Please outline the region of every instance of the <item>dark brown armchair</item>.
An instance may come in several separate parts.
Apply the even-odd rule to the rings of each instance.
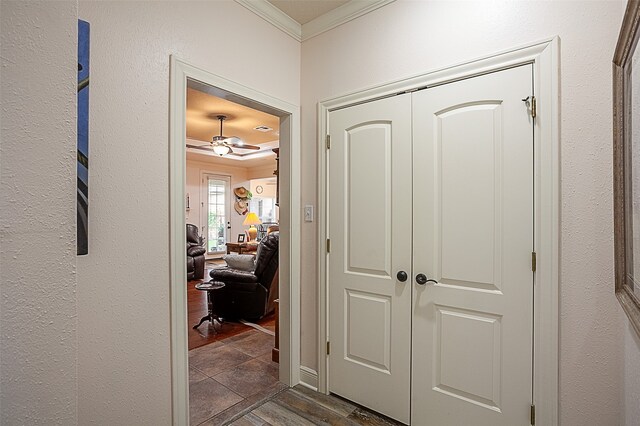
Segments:
[[[274,279],[278,271],[279,255],[279,232],[274,232],[263,238],[259,245],[256,256],[255,267],[254,271],[244,271],[227,267],[210,270],[210,276],[213,280],[224,282],[226,287],[216,292],[214,302],[214,311],[223,318],[248,319],[258,319],[273,311],[275,307],[274,302],[278,294],[278,286],[277,279]]]
[[[198,232],[198,227],[192,224],[186,224],[186,239],[187,261],[187,280],[204,279],[205,261],[205,256],[206,250],[203,246],[202,240]]]

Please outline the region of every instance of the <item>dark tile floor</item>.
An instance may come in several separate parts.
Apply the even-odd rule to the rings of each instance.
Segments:
[[[274,336],[261,331],[250,329],[244,333],[194,349],[189,352],[190,414],[190,424],[195,426],[214,418],[228,409],[237,405],[236,410],[241,410],[263,399],[271,396],[287,386],[278,382],[278,364],[271,361],[271,350],[274,345]],[[217,418],[216,422],[207,424],[221,424]]]
[[[254,425],[272,426],[289,425],[352,425],[395,426],[399,424],[334,396],[320,394],[299,385],[291,389],[277,380],[279,365],[271,361],[271,349],[273,345],[273,336],[257,330],[252,330],[189,351],[190,421],[191,426]]]

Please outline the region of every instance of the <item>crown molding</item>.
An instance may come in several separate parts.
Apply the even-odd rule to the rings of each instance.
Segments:
[[[279,9],[266,0],[234,0],[239,4],[243,6],[298,41],[302,41],[302,30],[301,25]]]
[[[301,25],[296,21],[266,0],[234,0],[239,4],[246,8],[298,41],[302,42],[375,10],[395,1],[396,0],[353,0],[316,18],[308,23]]]
[[[351,0],[351,1],[318,17],[302,26],[302,42],[330,30],[338,26],[364,15],[395,1],[396,0]]]

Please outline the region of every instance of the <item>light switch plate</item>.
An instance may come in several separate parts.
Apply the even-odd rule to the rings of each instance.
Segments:
[[[305,205],[304,208],[304,221],[307,222],[313,222],[313,205]]]

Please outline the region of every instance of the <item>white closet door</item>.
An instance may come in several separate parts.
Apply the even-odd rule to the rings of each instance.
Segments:
[[[416,92],[413,97],[413,184],[414,192],[413,285],[412,425],[501,426],[528,425],[532,391],[532,350],[533,274],[531,264],[533,245],[533,122],[523,98],[532,95],[532,65],[527,65]],[[419,285],[414,278],[420,273],[438,282]]]
[[[328,153],[329,169],[329,236],[331,243],[328,273],[329,289],[329,336],[331,347],[329,359],[329,388],[332,392],[403,422],[409,423],[410,405],[411,273],[411,221],[412,203],[411,180],[411,100],[409,95],[402,95],[331,112],[329,116],[331,147]],[[404,283],[397,279],[398,271],[406,271],[410,278]]]

